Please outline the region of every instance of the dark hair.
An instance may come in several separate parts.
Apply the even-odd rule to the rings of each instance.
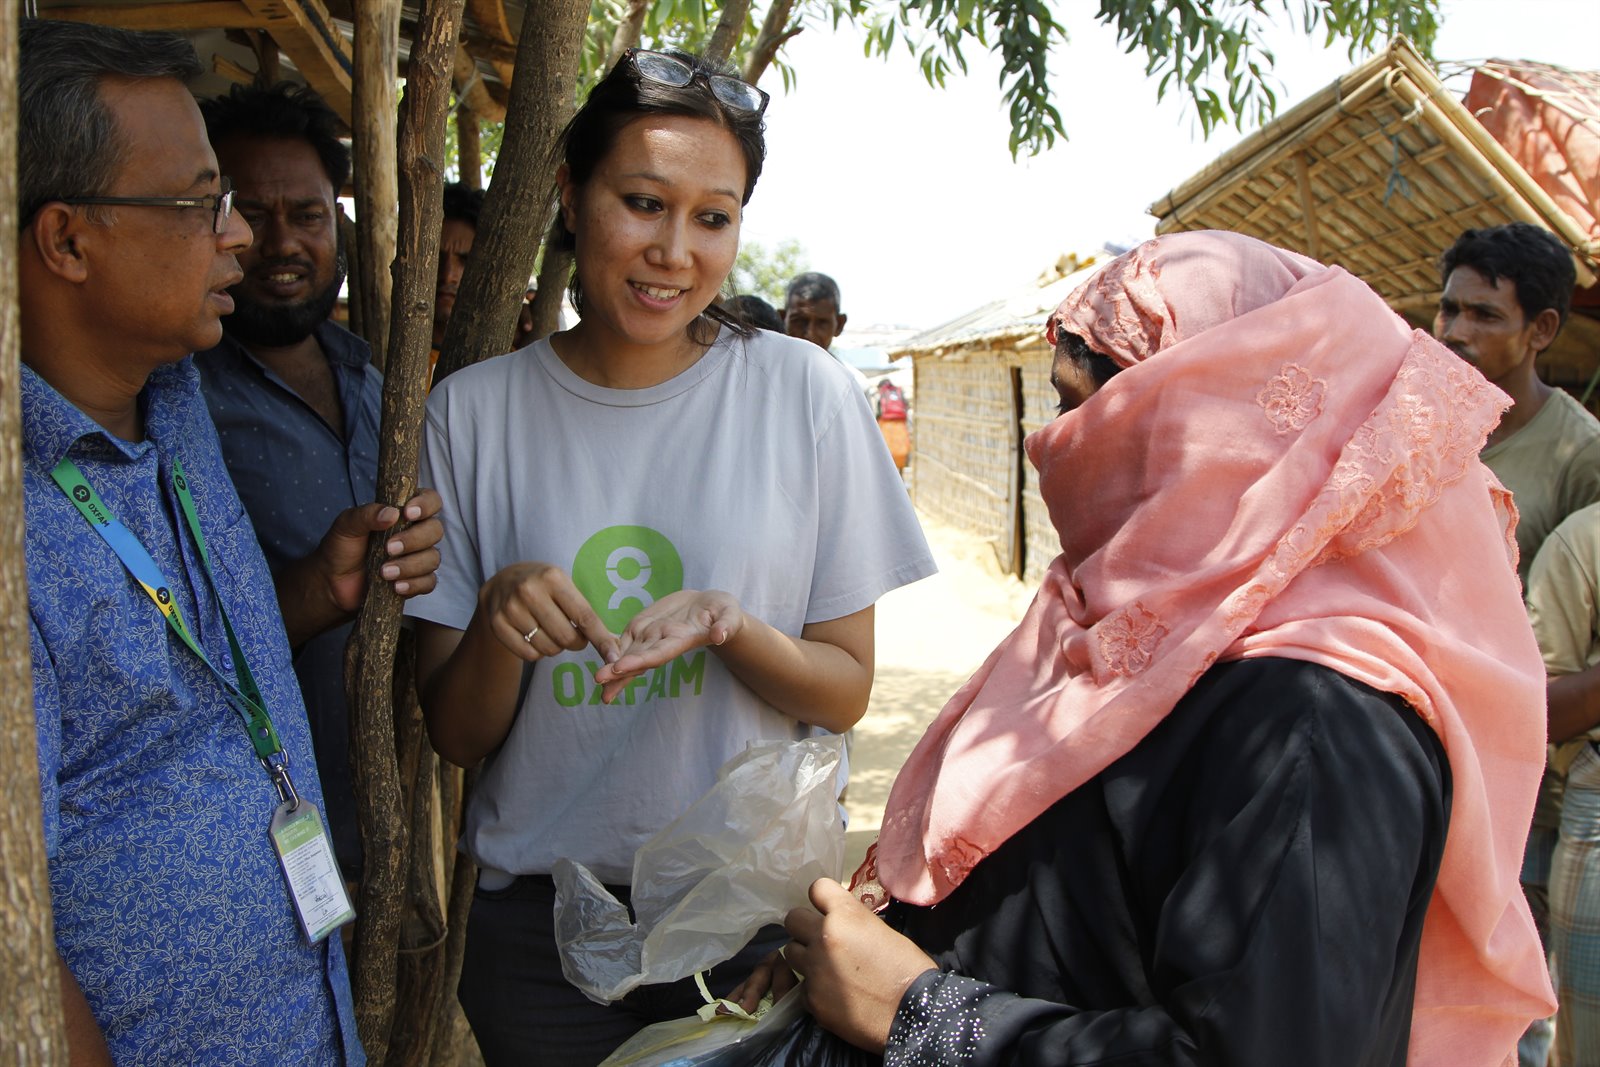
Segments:
[[[473,189],[460,182],[445,184],[443,191],[443,218],[447,220],[453,219],[466,222],[476,230],[486,193],[479,189]]]
[[[1465,230],[1440,258],[1441,281],[1446,282],[1457,267],[1469,267],[1479,272],[1493,286],[1503,276],[1513,282],[1518,302],[1526,319],[1530,320],[1546,309],[1557,310],[1560,326],[1566,322],[1576,281],[1576,273],[1570,252],[1553,233],[1539,226],[1518,221],[1491,228]]]
[[[1097,387],[1104,386],[1111,378],[1124,369],[1111,357],[1091,349],[1086,340],[1077,334],[1062,330],[1059,335],[1058,346],[1074,363],[1087,370]]]
[[[729,298],[723,306],[745,323],[756,328],[779,333],[784,333],[784,325],[781,317],[774,307],[759,296],[751,295],[740,295]]]
[[[226,95],[202,101],[200,107],[213,148],[234,136],[258,140],[298,140],[307,142],[316,153],[337,198],[350,175],[351,161],[350,149],[339,139],[340,121],[337,115],[314,90],[288,82],[281,82],[269,88],[234,85]]]
[[[745,161],[746,177],[741,204],[748,204],[761,172],[765,156],[764,123],[760,113],[729,108],[712,93],[706,79],[712,75],[738,76],[734,69],[713,65],[695,54],[669,49],[667,53],[691,66],[695,74],[687,86],[673,86],[640,77],[629,54],[624,56],[591,91],[586,101],[563,130],[556,147],[571,182],[583,187],[613,148],[623,127],[646,115],[676,115],[706,119],[731,133]],[[713,302],[702,315],[743,336],[749,335],[749,327]],[[582,291],[575,269],[568,287],[574,308],[582,315]],[[556,247],[569,252],[576,248],[575,235],[562,226]],[[698,321],[690,326],[693,334],[703,333]]]
[[[825,299],[831,301],[836,313],[841,310],[841,299],[838,284],[829,276],[819,272],[805,272],[793,278],[789,283],[786,293],[786,304],[792,304],[795,300],[812,301]]]
[[[190,43],[172,33],[144,33],[84,23],[24,19],[19,32],[18,105],[18,222],[25,225],[45,203],[58,198],[106,195],[128,149],[98,91],[103,77],[189,79],[203,70]]]

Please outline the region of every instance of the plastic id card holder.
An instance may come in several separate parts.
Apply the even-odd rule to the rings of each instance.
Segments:
[[[275,811],[270,824],[270,833],[287,881],[301,927],[310,942],[317,943],[355,916],[320,813],[310,802],[300,798],[298,804],[281,803]]]

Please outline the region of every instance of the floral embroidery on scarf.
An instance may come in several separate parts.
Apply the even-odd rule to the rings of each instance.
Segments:
[[[1097,638],[1100,655],[1110,673],[1126,677],[1139,674],[1151,664],[1156,649],[1170,629],[1155,615],[1138,602],[1097,626]]]
[[[1302,430],[1321,412],[1326,391],[1326,380],[1314,377],[1304,368],[1295,364],[1286,364],[1257,395],[1256,399],[1279,434]]]
[[[1224,622],[1229,631],[1236,631],[1256,618],[1271,598],[1271,590],[1264,584],[1256,583],[1237,592],[1230,598],[1232,602],[1227,611]]]
[[[952,888],[960,885],[976,865],[988,854],[970,841],[958,837],[951,840],[936,860],[947,881]]]

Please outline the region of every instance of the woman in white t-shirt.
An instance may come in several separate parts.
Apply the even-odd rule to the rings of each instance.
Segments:
[[[446,378],[430,395],[423,461],[428,483],[440,487],[447,530],[436,591],[407,605],[418,622],[418,683],[432,741],[443,758],[463,766],[485,763],[461,844],[483,870],[470,924],[460,995],[488,1063],[593,1063],[649,1021],[691,1013],[700,1001],[691,982],[640,989],[610,1007],[593,1004],[563,979],[552,930],[550,869],[558,858],[581,861],[625,898],[634,850],[714,784],[716,769],[752,741],[848,730],[864,714],[873,680],[873,604],[884,592],[933,572],[932,560],[866,403],[843,368],[811,344],[742,326],[713,303],[736,257],[740,218],[762,167],[765,93],[690,56],[631,50],[568,125],[558,177],[563,218],[576,255],[571,295],[582,320],[574,328]],[[776,929],[709,976],[713,992],[726,993],[782,932]]]

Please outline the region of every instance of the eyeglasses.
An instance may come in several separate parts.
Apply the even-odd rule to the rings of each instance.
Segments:
[[[207,208],[214,212],[213,232],[220,235],[226,232],[231,217],[235,193],[228,178],[224,177],[220,181],[220,192],[198,197],[67,197],[55,198],[57,202],[76,205],[137,206],[176,208]]]
[[[689,86],[695,79],[703,80],[717,100],[735,110],[759,115],[763,113],[771,97],[766,92],[736,77],[699,71],[682,59],[657,51],[630,49],[625,55],[637,73],[643,78],[657,83],[680,88]]]

